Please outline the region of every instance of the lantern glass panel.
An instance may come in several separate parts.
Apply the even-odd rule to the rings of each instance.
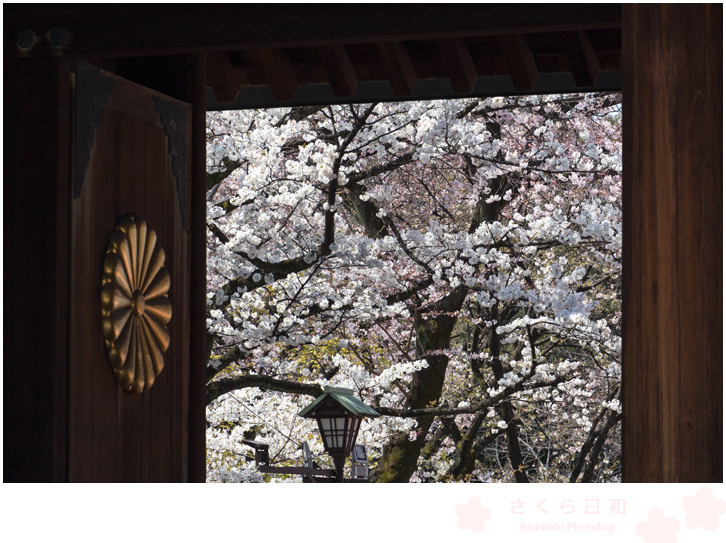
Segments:
[[[346,429],[349,424],[349,419],[346,417],[322,417],[319,419],[321,432],[323,436],[326,448],[331,449],[343,449],[346,444]]]
[[[345,443],[344,441],[345,439],[346,419],[341,417],[334,419],[335,423],[332,434],[334,446],[336,448],[340,448],[344,447]]]
[[[353,417],[349,419],[350,429],[347,437],[346,450],[352,450],[358,433],[361,420],[361,418],[357,417]]]

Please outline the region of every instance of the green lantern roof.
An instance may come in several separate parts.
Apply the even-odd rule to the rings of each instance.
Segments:
[[[364,403],[354,396],[355,391],[350,389],[325,386],[324,393],[298,413],[299,416],[307,418],[314,418],[313,414],[317,407],[328,398],[335,400],[338,404],[352,415],[374,418],[380,416],[374,409]]]

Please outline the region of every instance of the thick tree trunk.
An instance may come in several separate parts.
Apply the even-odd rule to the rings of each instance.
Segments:
[[[429,407],[437,404],[441,396],[449,358],[444,355],[426,355],[426,352],[449,349],[452,332],[457,319],[453,315],[462,308],[468,291],[464,288],[458,288],[425,311],[416,316],[414,323],[417,341],[416,358],[425,357],[430,366],[415,374],[412,386],[412,396],[406,407],[414,409]],[[407,482],[416,469],[419,457],[434,416],[417,417],[416,439],[412,441],[407,434],[394,436],[386,448],[377,468],[372,472],[371,479],[377,482]],[[469,229],[471,234],[483,223],[497,220],[507,201],[488,203],[486,194],[482,193],[476,207]],[[516,189],[511,176],[503,175],[489,181],[490,189],[489,193],[501,194],[509,187]],[[517,457],[518,448],[517,429],[512,425],[508,430],[510,457],[514,454],[513,463],[518,457],[520,461],[514,466],[515,471],[521,462],[521,451]],[[523,472],[516,472],[518,482],[528,482]],[[472,177],[475,173],[475,168],[470,163],[465,175]]]
[[[514,410],[510,401],[504,401],[497,410],[500,417],[508,425],[505,432],[507,441],[508,454],[517,483],[528,483],[529,481],[524,470],[524,464],[518,437],[518,432],[514,419]],[[504,369],[502,365],[500,356],[501,352],[501,343],[499,334],[495,331],[499,321],[499,305],[495,304],[492,308],[491,313],[491,317],[497,324],[491,327],[489,338],[489,352],[492,358],[491,366],[494,376],[497,381],[503,378],[504,374]]]
[[[450,346],[451,335],[457,319],[453,314],[462,307],[467,291],[462,289],[453,292],[444,298],[430,310],[437,316],[429,317],[427,312],[416,316],[414,324],[416,331],[416,357],[424,357],[430,365],[414,375],[411,391],[412,393],[406,407],[412,409],[419,409],[436,405],[441,397],[448,361],[447,355],[425,355],[429,352],[446,349]],[[417,467],[418,459],[425,444],[427,435],[434,418],[433,416],[416,417],[416,440],[410,440],[408,434],[400,434],[392,438],[371,477],[376,482],[408,482]]]

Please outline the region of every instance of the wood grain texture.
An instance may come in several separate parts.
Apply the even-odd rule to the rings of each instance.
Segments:
[[[624,482],[721,482],[723,446],[722,253],[722,5],[628,5],[624,7],[623,25],[624,211],[624,326],[623,381],[624,393],[623,448]]]
[[[189,233],[191,238],[190,281],[186,290],[189,295],[189,330],[187,334],[189,346],[189,372],[179,376],[181,383],[178,389],[174,389],[175,402],[181,402],[180,395],[186,394],[189,400],[184,407],[185,413],[182,418],[188,417],[188,425],[176,429],[189,444],[174,453],[181,455],[181,462],[186,468],[183,479],[192,482],[204,482],[206,478],[206,367],[208,356],[206,345],[206,150],[206,114],[205,105],[206,95],[207,55],[200,53],[196,55],[169,57],[148,57],[132,59],[116,65],[116,73],[141,85],[158,90],[176,99],[193,104],[190,135],[192,144],[191,167],[187,192],[190,218]]]

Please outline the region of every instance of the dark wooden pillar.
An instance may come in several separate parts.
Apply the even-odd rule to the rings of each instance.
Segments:
[[[192,77],[193,85],[191,97],[192,109],[192,177],[190,203],[192,247],[190,309],[190,400],[189,429],[189,482],[206,482],[206,369],[208,358],[206,336],[206,277],[207,271],[206,210],[206,54],[200,53],[192,56]]]
[[[3,336],[3,434],[4,482],[44,482],[65,480],[66,442],[66,364],[68,234],[68,107],[68,63],[57,59],[6,59],[4,77],[4,149],[3,185],[5,205],[3,227],[4,279]]]
[[[623,381],[624,395],[623,446],[624,482],[722,482],[723,433],[722,266],[722,4],[640,4],[623,6],[624,227],[624,326]]]

